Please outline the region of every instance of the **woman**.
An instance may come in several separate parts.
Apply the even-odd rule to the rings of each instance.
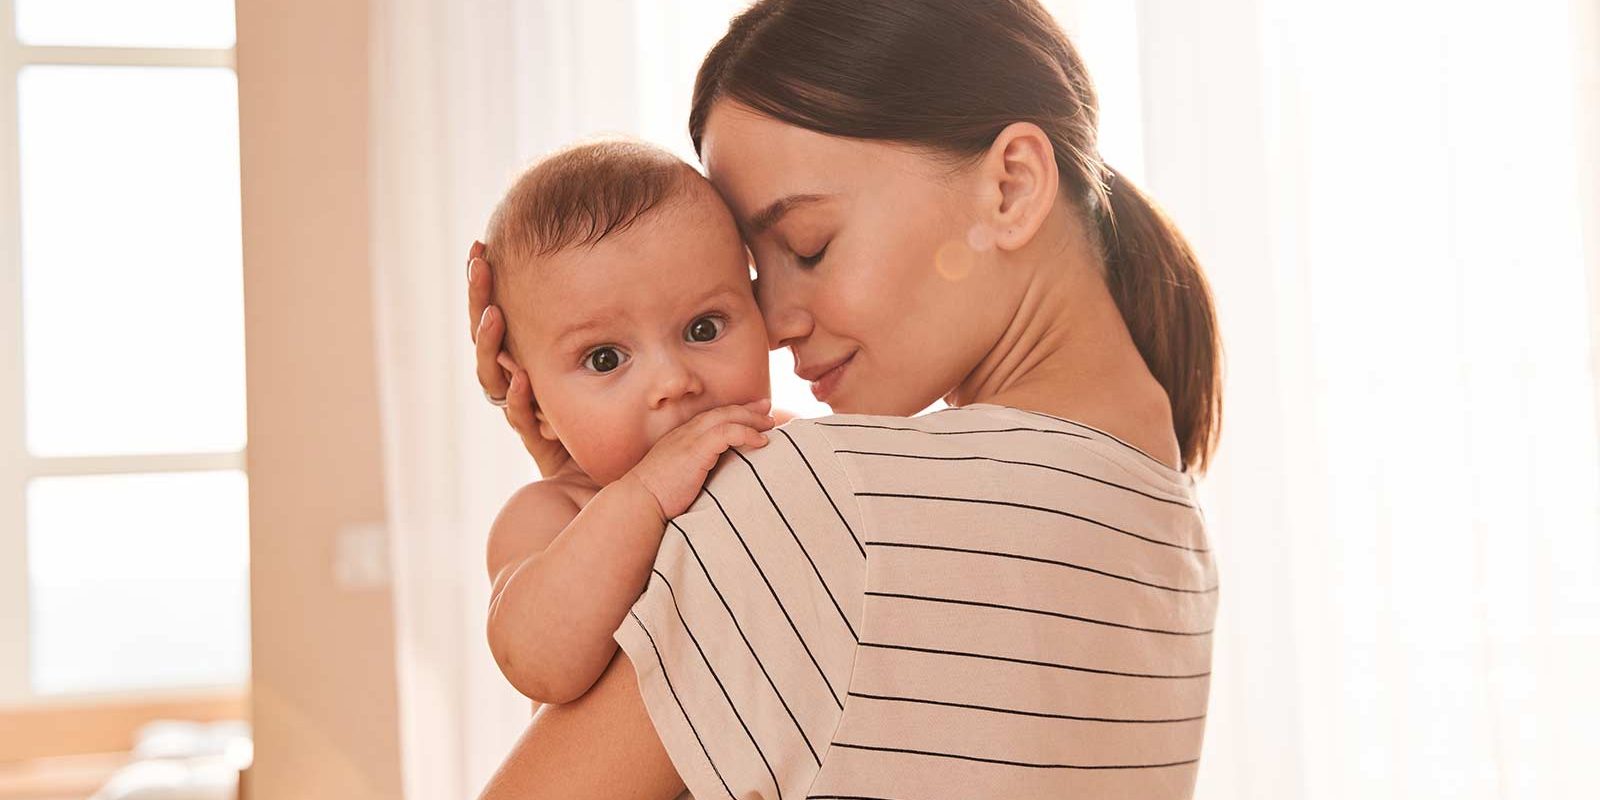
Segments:
[[[650,585],[616,635],[623,652],[581,701],[541,711],[483,797],[670,797],[687,786],[697,797],[924,797],[1189,796],[1193,791],[1207,696],[1217,586],[1190,475],[1204,470],[1220,428],[1219,345],[1208,286],[1181,234],[1096,154],[1096,100],[1082,62],[1044,9],[1031,0],[763,0],[737,18],[701,66],[689,127],[708,174],[735,213],[753,255],[771,347],[790,347],[805,378],[840,416],[789,424],[771,447],[723,462],[694,507],[668,527]],[[534,436],[527,376],[499,350],[503,332],[488,305],[488,264],[468,264],[480,379],[548,474],[563,459]],[[950,410],[907,418],[943,397]]]

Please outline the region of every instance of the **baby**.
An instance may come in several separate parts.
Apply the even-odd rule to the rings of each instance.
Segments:
[[[489,533],[488,566],[493,585],[487,630],[491,649],[505,676],[520,692],[539,702],[566,703],[587,692],[611,660],[616,648],[612,635],[646,586],[667,521],[688,509],[723,452],[734,446],[762,447],[772,426],[766,331],[754,298],[747,254],[732,216],[711,185],[691,167],[664,151],[634,142],[605,142],[576,146],[542,160],[520,178],[494,212],[487,231],[485,258],[493,266],[494,296],[505,318],[505,347],[528,374],[536,404],[537,436],[565,446],[571,467],[518,491],[503,508]]]

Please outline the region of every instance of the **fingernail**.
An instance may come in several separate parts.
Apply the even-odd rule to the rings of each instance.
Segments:
[[[492,305],[491,307],[486,307],[480,317],[479,328],[481,330],[487,326],[490,322],[493,309]]]
[[[477,271],[479,259],[473,258],[469,260],[467,275],[469,283],[475,283],[477,279]]]

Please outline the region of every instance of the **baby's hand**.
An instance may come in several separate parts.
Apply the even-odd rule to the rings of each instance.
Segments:
[[[731,447],[743,446],[762,447],[768,442],[767,436],[762,432],[774,428],[775,422],[768,412],[771,406],[770,400],[760,400],[749,404],[725,406],[702,413],[662,437],[630,472],[658,501],[664,522],[682,514],[698,495],[710,470],[716,465],[722,453]]]

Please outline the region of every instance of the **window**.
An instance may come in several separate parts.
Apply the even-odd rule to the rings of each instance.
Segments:
[[[248,555],[237,89],[233,68],[234,20],[232,0],[0,0],[0,294],[0,588],[0,706],[25,705],[51,697],[242,685],[248,676]]]

